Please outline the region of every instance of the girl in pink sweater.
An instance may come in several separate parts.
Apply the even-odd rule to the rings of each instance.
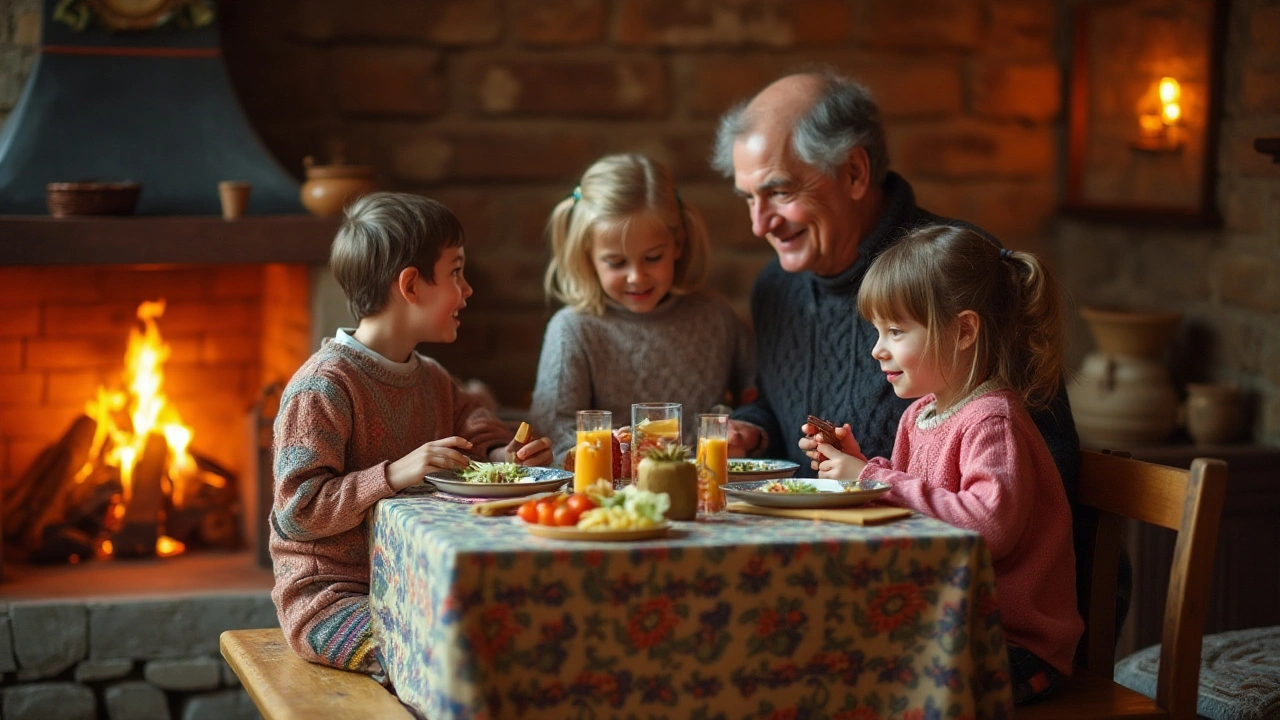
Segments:
[[[1047,697],[1071,671],[1072,658],[1084,625],[1077,612],[1070,508],[1056,465],[1025,407],[1043,407],[1054,396],[1062,371],[1062,321],[1058,284],[1034,255],[1004,250],[971,229],[947,226],[922,227],[882,253],[871,265],[858,295],[858,309],[879,331],[872,353],[898,397],[919,399],[906,409],[899,425],[891,458],[864,458],[847,424],[836,431],[839,448],[808,437],[800,441],[821,477],[878,480],[892,485],[885,500],[981,534],[993,558],[1000,615],[1008,642],[1015,703],[1022,704]],[[802,430],[813,436],[817,429],[806,424]]]

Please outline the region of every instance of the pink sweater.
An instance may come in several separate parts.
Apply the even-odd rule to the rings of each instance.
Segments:
[[[376,502],[394,494],[387,475],[389,463],[429,441],[457,435],[472,441],[474,454],[483,460],[491,448],[507,444],[512,435],[502,422],[460,389],[439,363],[419,355],[417,368],[401,374],[381,366],[369,356],[337,342],[328,342],[296,372],[283,394],[274,430],[274,502],[271,517],[270,549],[275,573],[274,598],[285,637],[296,653],[309,660],[351,669],[367,668],[357,647],[368,634],[367,601],[370,566],[366,515]]]
[[[1043,440],[1017,395],[1007,390],[994,390],[973,398],[948,417],[916,423],[935,396],[929,395],[915,401],[902,415],[891,459],[873,458],[859,477],[891,483],[886,500],[960,527],[981,534],[993,558],[1001,622],[1009,642],[1031,652],[1069,676],[1074,652],[1084,626],[1077,612],[1070,508],[1056,466]]]

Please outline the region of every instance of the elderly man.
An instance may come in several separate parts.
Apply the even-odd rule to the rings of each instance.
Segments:
[[[929,224],[972,225],[932,214],[917,206],[910,183],[890,169],[878,108],[864,86],[833,74],[806,73],[783,77],[721,117],[712,165],[734,181],[736,192],[746,200],[755,235],[767,239],[778,255],[756,278],[751,303],[758,355],[758,399],[734,411],[730,431],[731,454],[788,458],[801,464],[801,475],[813,475],[810,456],[817,444],[801,431],[809,413],[849,426],[866,456],[890,456],[899,419],[910,400],[898,398],[871,353],[877,339],[876,329],[856,312],[857,295],[868,266],[879,253],[919,226]],[[1069,498],[1073,498],[1079,467],[1079,442],[1064,387],[1050,408],[1031,414],[1060,470]],[[1122,557],[1117,623],[1122,623],[1128,606],[1129,570],[1127,558]]]

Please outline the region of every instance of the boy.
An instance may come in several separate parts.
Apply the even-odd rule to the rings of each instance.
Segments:
[[[330,266],[359,325],[353,330],[341,328],[298,370],[283,393],[274,430],[275,499],[271,517],[270,547],[275,573],[273,596],[289,646],[308,661],[378,675],[382,673],[371,629],[368,599],[370,571],[366,515],[377,501],[420,482],[428,471],[464,467],[472,457],[545,466],[552,460],[549,438],[539,438],[521,446],[498,418],[458,385],[438,363],[413,351],[420,342],[452,342],[457,338],[458,314],[473,291],[464,278],[464,235],[458,219],[446,208],[433,200],[409,194],[379,192],[364,196],[350,206],[331,248]]]

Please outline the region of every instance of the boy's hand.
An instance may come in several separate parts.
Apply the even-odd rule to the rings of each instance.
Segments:
[[[819,448],[823,446],[813,436],[818,433],[818,428],[806,422],[800,427],[804,435],[798,442],[798,447],[804,451],[814,462],[810,464],[813,469],[818,469],[818,463],[831,456],[824,454]],[[866,459],[853,435],[850,425],[846,423],[834,429],[835,436],[839,443],[839,447],[826,445],[844,454],[861,460],[865,463]]]
[[[470,450],[472,446],[471,442],[461,437],[455,436],[429,442],[417,448],[402,458],[388,465],[388,479],[393,488],[398,491],[422,483],[426,474],[438,470],[447,470],[461,468],[469,464],[471,459],[457,449]]]
[[[864,460],[847,454],[826,443],[818,443],[816,451],[825,457],[821,461],[816,460],[810,465],[818,471],[818,477],[822,478],[846,480],[856,479],[867,464]]]
[[[550,438],[545,436],[522,444],[517,440],[513,439],[505,448],[494,449],[490,454],[491,460],[499,462],[511,462],[527,466],[547,466],[551,464],[553,457]]]

